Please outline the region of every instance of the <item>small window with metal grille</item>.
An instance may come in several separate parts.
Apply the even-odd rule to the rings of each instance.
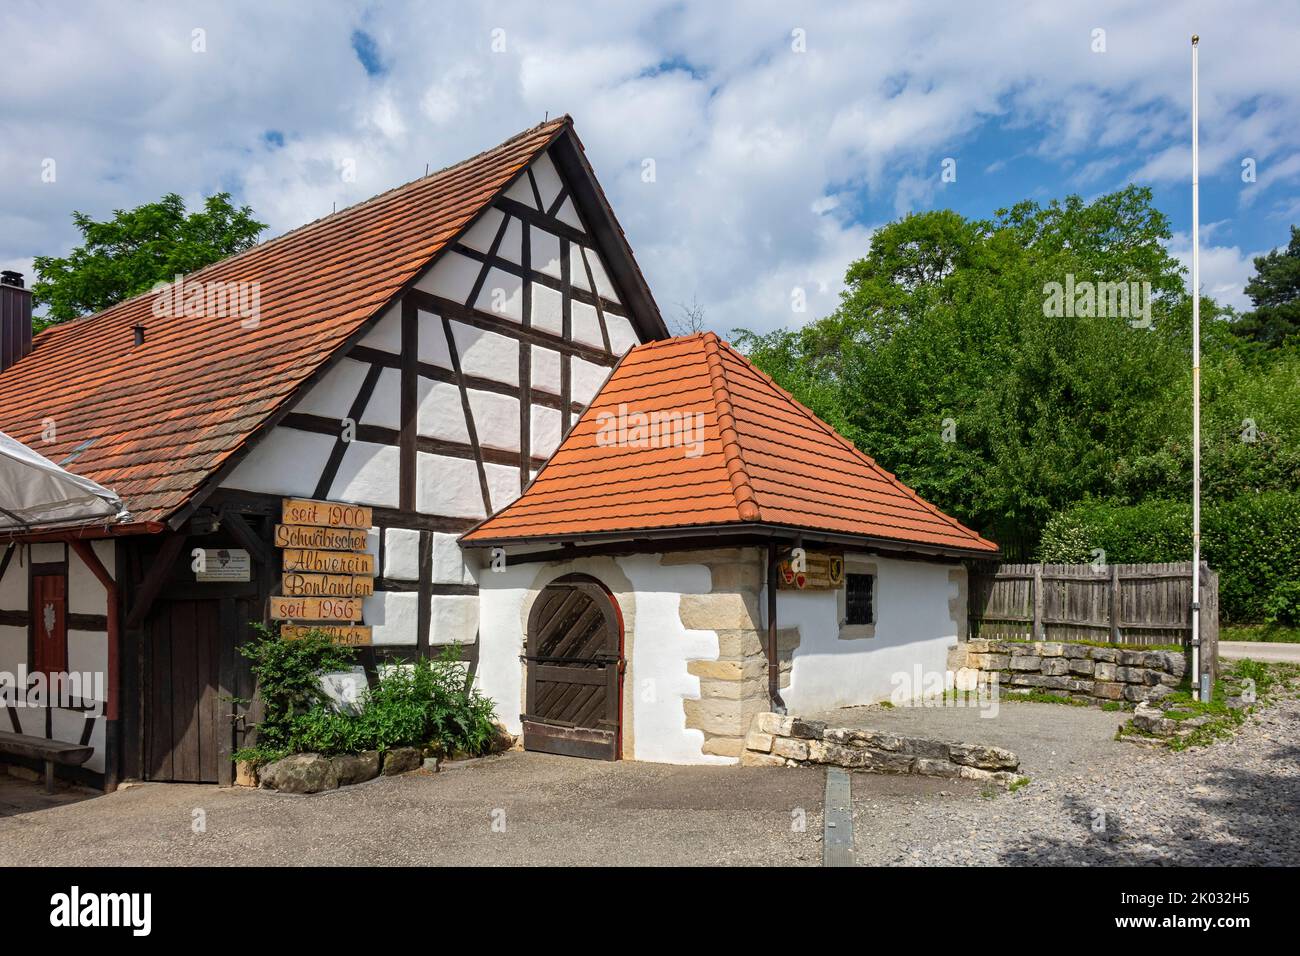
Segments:
[[[846,611],[844,623],[848,626],[874,624],[873,590],[874,576],[870,574],[847,573],[846,578]]]

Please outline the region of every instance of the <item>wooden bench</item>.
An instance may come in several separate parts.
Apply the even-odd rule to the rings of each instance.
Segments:
[[[0,732],[0,752],[45,761],[45,789],[48,794],[54,791],[54,767],[56,763],[71,766],[83,765],[94,752],[94,747],[9,732]]]

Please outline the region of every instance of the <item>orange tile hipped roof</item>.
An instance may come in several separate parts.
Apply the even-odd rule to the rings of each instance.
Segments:
[[[324,218],[187,276],[187,282],[258,282],[261,314],[257,328],[243,329],[240,317],[155,317],[152,293],[138,296],[95,315],[53,327],[36,337],[32,353],[0,375],[0,428],[57,463],[78,452],[65,466],[118,492],[137,523],[160,522],[177,512],[291,399],[297,390],[445,248],[502,189],[571,123],[567,115],[527,131],[482,154]],[[134,348],[132,327],[143,323],[146,343]],[[53,423],[55,440],[47,443],[47,423]]]
[[[625,536],[709,528],[768,526],[899,543],[947,552],[997,553],[997,546],[934,507],[848,442],[712,332],[637,346],[624,359],[548,463],[518,500],[461,537],[466,545]],[[680,441],[647,438],[632,429],[657,412],[685,414],[704,424],[701,453]],[[631,426],[620,443],[610,444],[619,416]]]

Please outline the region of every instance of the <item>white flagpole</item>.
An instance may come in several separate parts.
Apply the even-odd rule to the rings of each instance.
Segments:
[[[1200,554],[1200,321],[1199,294],[1199,113],[1198,90],[1198,35],[1191,37],[1192,49],[1192,375],[1193,397],[1193,517],[1191,634],[1193,697],[1199,701],[1201,694],[1200,653],[1200,597],[1199,576]]]

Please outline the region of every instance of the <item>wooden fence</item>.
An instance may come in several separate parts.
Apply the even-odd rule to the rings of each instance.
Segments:
[[[1191,562],[1156,564],[1115,564],[1098,567],[1088,564],[972,564],[969,579],[970,637],[1108,641],[1142,645],[1189,644],[1191,624]],[[1217,672],[1218,616],[1218,574],[1202,563],[1200,571],[1202,657],[1211,673]]]

